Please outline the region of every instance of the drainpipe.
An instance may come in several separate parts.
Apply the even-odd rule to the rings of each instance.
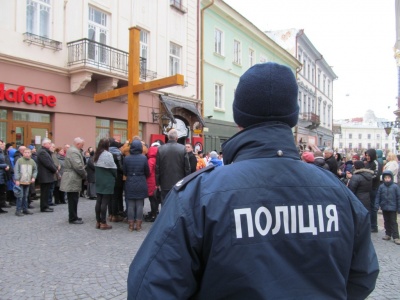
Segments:
[[[200,19],[201,25],[201,41],[200,46],[201,44],[200,51],[200,98],[202,101],[201,114],[204,118],[204,69],[203,65],[204,65],[204,37],[204,11],[210,7],[214,4],[214,0],[211,0],[211,3],[201,9],[201,21]]]

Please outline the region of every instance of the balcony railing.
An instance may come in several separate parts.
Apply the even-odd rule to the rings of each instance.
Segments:
[[[308,112],[301,114],[301,119],[303,120],[313,122],[311,123],[320,125],[320,117],[314,113]]]
[[[41,46],[42,47],[49,48],[53,49],[57,51],[62,50],[62,42],[57,41],[44,37],[27,32],[26,32],[22,35],[24,35],[24,42]]]
[[[183,13],[187,13],[187,9],[186,7],[182,5],[182,0],[170,0],[170,6],[178,10]]]
[[[123,74],[121,75],[128,76],[128,60],[129,56],[128,52],[123,51],[85,38],[79,40],[67,43],[68,51],[68,66],[81,65],[94,67],[100,70],[108,71]],[[140,57],[140,78],[145,79],[149,78],[153,79],[157,77],[157,73],[147,69],[147,62],[146,58]]]

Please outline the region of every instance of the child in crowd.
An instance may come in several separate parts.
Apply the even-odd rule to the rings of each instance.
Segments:
[[[397,212],[400,211],[400,189],[398,185],[394,184],[392,171],[387,170],[382,173],[383,183],[379,187],[376,195],[375,204],[375,209],[376,211],[381,207],[384,219],[385,236],[381,239],[389,241],[393,237],[395,245],[400,245],[399,233],[398,229],[397,216]]]
[[[28,148],[26,148],[23,153],[23,157],[19,158],[15,164],[14,168],[15,184],[21,188],[22,192],[21,196],[17,198],[16,205],[16,216],[24,216],[24,214],[34,214],[28,210],[28,205],[27,200],[29,195],[31,183],[34,183],[37,175],[37,167],[35,161],[31,157],[31,150]]]

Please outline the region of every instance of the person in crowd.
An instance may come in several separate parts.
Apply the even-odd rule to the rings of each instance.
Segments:
[[[347,174],[349,173],[352,174],[353,170],[353,157],[357,157],[349,153],[343,157],[345,161],[341,168],[338,169],[338,176],[343,183],[347,185],[348,183],[348,178]]]
[[[64,192],[60,190],[60,185],[62,176],[64,172],[65,156],[64,148],[58,147],[55,150],[57,159],[60,167],[57,173],[57,182],[54,189],[54,198],[55,204],[66,204],[65,198],[65,194]]]
[[[197,163],[197,159],[194,154],[193,152],[193,148],[192,144],[188,143],[186,143],[185,146],[186,153],[185,157],[188,161],[187,162],[188,167],[189,165],[189,170],[186,171],[187,174],[190,174],[195,172],[196,171]]]
[[[58,170],[52,158],[50,149],[51,145],[51,140],[45,137],[42,141],[42,146],[37,153],[38,161],[37,168],[38,166],[38,172],[37,179],[40,184],[40,212],[53,212],[53,208],[50,208],[48,204],[48,200],[50,196],[50,190],[52,185],[54,181],[54,176]]]
[[[393,181],[396,185],[398,182],[399,165],[397,157],[393,152],[389,152],[386,157],[386,161],[387,161],[383,168],[383,171],[388,170],[392,172],[393,176]]]
[[[203,159],[206,166],[208,166],[208,164],[211,158],[210,157],[210,152],[206,152],[204,156],[203,154]]]
[[[372,189],[370,195],[371,207],[370,211],[371,225],[371,232],[376,233],[378,232],[377,211],[375,208],[375,204],[376,194],[380,184],[380,179],[382,172],[383,166],[378,162],[377,157],[376,150],[372,148],[365,151],[365,160],[364,165],[365,163],[366,168],[371,170],[375,173],[373,174]]]
[[[6,203],[6,199],[7,183],[8,177],[7,172],[9,171],[10,167],[10,163],[7,164],[6,160],[5,149],[5,144],[3,140],[0,140],[0,214],[7,213],[8,211],[2,209],[5,208],[10,208],[11,206]]]
[[[208,163],[208,166],[212,165],[216,167],[222,166],[222,161],[218,159],[218,155],[216,151],[211,151],[210,154],[210,159]]]
[[[35,182],[37,174],[37,167],[35,161],[31,157],[31,150],[25,147],[23,157],[20,158],[15,162],[14,173],[16,187],[17,186],[21,188],[21,197],[17,198],[16,207],[16,216],[21,216],[34,214],[28,210],[28,199],[30,191],[30,185]]]
[[[324,158],[329,168],[329,172],[330,170],[336,177],[338,168],[337,161],[333,155],[334,153],[333,149],[329,148],[325,148],[324,152]]]
[[[37,181],[36,181],[30,185],[30,195],[28,199],[28,208],[32,209],[34,208],[32,204],[33,200],[39,199],[37,198],[36,189]],[[31,144],[27,147],[31,150],[31,158],[35,161],[36,165],[38,164],[37,155],[37,150],[36,146]]]
[[[109,151],[112,155],[115,163],[117,167],[117,176],[115,181],[114,192],[113,196],[109,204],[109,222],[121,222],[124,218],[120,214],[124,211],[123,206],[123,190],[124,186],[123,173],[123,163],[124,157],[120,149],[124,145],[122,145],[113,138],[110,138],[110,142]]]
[[[148,146],[139,136],[135,136],[132,138],[132,142],[133,140],[137,140],[141,141],[143,150],[143,153],[141,154],[146,155],[147,155],[148,150]]]
[[[390,170],[385,170],[382,174],[383,179],[383,183],[380,185],[376,194],[375,206],[375,210],[378,211],[379,207],[381,207],[384,220],[385,236],[381,239],[389,241],[393,238],[395,244],[400,245],[399,233],[397,219],[397,213],[400,213],[400,187],[396,184],[394,184],[393,175]]]
[[[178,134],[176,129],[171,129],[168,133],[168,142],[158,148],[156,160],[156,184],[157,188],[161,191],[161,197],[162,205],[166,195],[177,182],[185,177],[188,173],[189,167],[186,159],[185,158],[186,151],[184,146],[178,143]]]
[[[372,170],[366,169],[364,163],[361,161],[357,160],[353,162],[354,168],[354,172],[347,172],[348,184],[349,188],[356,196],[361,202],[364,206],[370,213],[371,210],[371,204],[370,195],[372,188],[372,182],[374,173]]]
[[[10,162],[10,170],[6,173],[8,174],[7,183],[7,199],[9,203],[10,206],[16,206],[16,198],[13,191],[13,187],[15,186],[14,173],[14,169],[13,171],[14,165],[14,156],[17,150],[12,146],[16,143],[7,143],[5,148],[6,148],[7,155]]]
[[[123,173],[126,178],[125,185],[125,198],[127,202],[127,210],[129,227],[129,231],[141,231],[143,212],[144,198],[148,197],[148,189],[146,179],[150,174],[147,158],[142,154],[143,150],[143,146],[140,140],[133,140],[130,149],[130,155],[124,158]]]
[[[400,187],[400,172],[398,172],[397,177],[397,183]],[[398,154],[396,155],[398,162],[398,166],[400,170],[400,154]]]
[[[107,209],[110,202],[114,193],[115,180],[117,177],[117,167],[115,163],[112,155],[109,151],[109,146],[110,142],[108,138],[104,138],[99,141],[97,148],[93,157],[93,161],[95,168],[95,172],[94,172],[97,197],[96,200],[95,212],[96,214],[96,228],[98,229],[105,230],[112,229],[112,226],[107,224],[106,218],[107,214]]]
[[[382,150],[380,149],[376,149],[376,160],[378,161],[378,165],[382,167],[381,173],[383,172],[383,168],[386,163],[386,157],[384,157],[384,154]],[[380,179],[379,177],[380,181],[381,183],[382,181],[381,177]]]
[[[307,163],[315,164],[314,163],[314,156],[313,152],[309,151],[304,151],[306,152],[303,152],[301,156],[301,160]]]
[[[57,157],[56,148],[56,146],[53,142],[50,147],[51,156],[53,160],[53,161],[57,168],[57,171],[55,175],[54,173],[54,180],[52,185],[51,186],[49,193],[48,205],[51,206],[56,206],[57,204],[53,202],[53,197],[58,183],[59,177],[61,180],[61,178],[58,172],[59,172],[60,168],[61,168],[60,163]]]
[[[84,145],[84,140],[77,136],[74,140],[74,144],[68,150],[66,154],[64,166],[64,173],[61,179],[60,190],[66,192],[68,200],[69,222],[71,224],[82,224],[84,223],[82,219],[78,217],[78,205],[80,192],[82,188],[82,180],[86,180],[87,174],[85,168],[84,159],[81,151]]]
[[[332,174],[301,161],[293,137],[292,127],[296,126],[299,114],[297,81],[291,68],[274,63],[263,63],[254,65],[243,74],[236,89],[233,104],[233,117],[240,130],[222,145],[224,156],[224,168],[207,167],[187,177],[172,188],[166,199],[162,210],[131,264],[127,282],[129,299],[347,299],[365,299],[373,291],[379,271],[378,261],[371,239],[368,213],[357,198]]]
[[[149,169],[149,175],[146,180],[148,189],[148,196],[150,204],[151,211],[149,213],[145,218],[145,222],[154,222],[158,214],[158,208],[160,203],[158,201],[155,194],[156,186],[155,172],[156,164],[156,159],[158,148],[161,144],[157,142],[153,142],[148,150],[147,156]]]
[[[197,170],[198,170],[202,169],[206,167],[206,164],[203,158],[203,153],[200,149],[195,155],[197,160],[196,169]]]
[[[87,197],[91,200],[95,200],[96,198],[96,190],[95,175],[94,156],[95,152],[94,151],[91,147],[87,150],[91,149],[90,156],[86,163],[87,179]]]
[[[19,158],[23,157],[24,152],[26,148],[26,146],[24,145],[20,145],[17,149],[17,150],[14,154],[14,166],[16,162]]]

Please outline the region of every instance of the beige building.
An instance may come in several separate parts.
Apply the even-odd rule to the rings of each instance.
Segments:
[[[198,1],[178,0],[66,0],[62,1],[48,0],[0,0],[1,13],[0,24],[0,114],[0,138],[8,142],[14,141],[18,144],[40,143],[44,137],[50,137],[57,144],[71,143],[74,137],[81,136],[87,141],[85,146],[94,146],[101,137],[115,137],[123,141],[133,138],[127,136],[127,96],[100,103],[94,103],[93,94],[116,88],[127,86],[128,64],[129,28],[135,26],[141,29],[140,44],[140,81],[144,82],[165,77],[179,73],[185,76],[185,85],[139,94],[139,133],[145,142],[150,143],[152,138],[166,139],[161,121],[163,116],[169,118],[170,125],[181,127],[183,141],[194,136],[192,130],[194,122],[201,122],[201,104],[197,79],[199,70],[198,53],[198,20],[199,10]]]

